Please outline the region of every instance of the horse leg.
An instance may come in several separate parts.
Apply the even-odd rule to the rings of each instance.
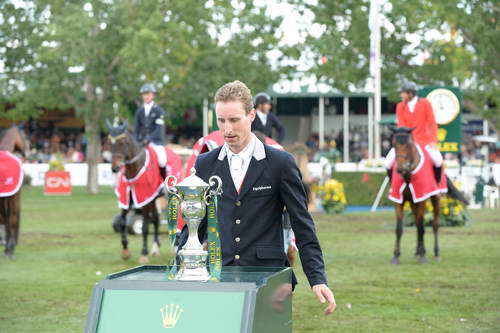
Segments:
[[[10,238],[10,223],[8,215],[7,202],[10,199],[7,197],[0,197],[0,221],[4,226],[4,254],[9,257],[8,242]]]
[[[393,265],[394,264],[400,264],[400,259],[399,261],[400,253],[400,242],[403,232],[403,208],[404,202],[401,204],[395,204],[396,218],[397,220],[395,234],[396,232],[396,242],[394,252],[394,256],[392,260]]]
[[[15,229],[15,244],[17,245],[19,238],[20,223],[21,213],[21,199],[20,195],[20,191],[16,193],[15,198],[13,203],[14,207]]]
[[[424,220],[425,206],[423,201],[418,203],[412,203],[412,210],[415,217],[416,224],[417,230],[417,243],[416,256],[418,256],[419,262],[423,263],[427,262],[425,255],[426,252],[424,244],[424,232],[425,234]]]
[[[151,251],[151,255],[154,256],[159,256],[160,254],[160,249],[159,232],[160,220],[158,212],[155,205],[152,211],[152,220],[154,227],[154,239]]]
[[[121,213],[120,226],[121,238],[122,248],[122,252],[121,256],[123,260],[127,260],[131,257],[131,253],[128,247],[127,229],[126,222],[126,218],[128,211],[127,209],[122,209]]]
[[[142,264],[146,264],[149,262],[148,253],[147,242],[150,217],[149,216],[149,211],[148,206],[144,207],[142,211],[143,221],[142,231],[143,237],[143,245],[140,258],[139,259],[139,263]]]
[[[16,219],[17,213],[15,210],[16,205],[15,201],[19,199],[18,192],[12,196],[4,199],[3,209],[6,222],[6,238],[5,255],[9,258],[13,258],[14,251],[16,243],[16,235],[17,223]]]
[[[431,199],[433,207],[433,219],[432,224],[434,235],[434,249],[435,259],[440,262],[440,254],[438,238],[439,225],[440,207],[440,199],[439,195],[434,195],[436,196],[431,197]]]

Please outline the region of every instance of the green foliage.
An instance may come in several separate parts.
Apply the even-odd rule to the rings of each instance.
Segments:
[[[374,201],[385,176],[385,173],[346,172],[335,172],[332,177],[333,177],[344,184],[345,195],[349,203],[352,205],[371,206]],[[379,205],[382,206],[391,206],[394,204],[387,198],[388,190],[388,186],[387,186],[382,197],[382,199]]]
[[[278,71],[272,70],[265,53],[276,48],[278,40],[275,35],[282,18],[271,19],[265,14],[266,7],[257,7],[250,1],[239,1],[237,8],[232,1],[215,1],[211,7],[198,0],[176,1],[170,0],[143,2],[129,0],[116,2],[100,1],[82,1],[63,2],[55,0],[27,1],[25,6],[17,6],[11,3],[1,4],[2,13],[0,47],[5,47],[5,80],[14,79],[23,84],[11,86],[9,91],[4,92],[15,105],[27,115],[37,115],[35,107],[60,108],[73,107],[83,119],[101,121],[103,117],[113,115],[113,105],[118,102],[118,108],[124,112],[129,102],[139,99],[138,89],[145,82],[154,82],[158,89],[158,102],[162,103],[171,114],[181,113],[186,107],[198,104],[224,83],[235,78],[243,80],[254,90],[262,90],[272,81],[277,79]],[[14,39],[21,41],[19,46],[11,48]],[[13,19],[17,24],[10,24]]]
[[[381,28],[382,76],[382,89],[391,99],[396,100],[399,85],[406,80],[412,80],[421,85],[455,85],[461,87],[465,94],[465,106],[491,120],[493,125],[500,129],[500,45],[498,41],[500,9],[496,0],[478,0],[474,1],[456,0],[437,1],[431,0],[417,1],[394,0],[389,2],[383,2],[382,11],[385,17]],[[326,64],[316,64],[313,70],[322,79],[341,89],[345,89],[350,85],[363,89],[369,76],[369,40],[370,32],[368,27],[369,1],[361,0],[338,1],[318,0],[318,4],[306,6],[315,14],[314,23],[320,25],[325,31],[320,37],[310,36],[304,46],[304,50],[310,50],[318,60],[322,55],[329,59]]]

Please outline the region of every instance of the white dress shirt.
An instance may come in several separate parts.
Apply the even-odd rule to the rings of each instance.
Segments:
[[[264,126],[266,126],[267,118],[267,113],[265,113],[259,110],[256,111],[257,115]]]
[[[149,104],[144,104],[144,109],[146,117],[148,117],[149,114],[154,104],[153,100],[152,102],[148,103]]]
[[[250,142],[240,153],[236,154],[230,150],[227,144],[224,144],[224,149],[226,149],[227,158],[232,178],[236,189],[239,192],[241,186],[244,178],[248,169],[250,163],[254,152],[256,141],[257,140],[254,134],[252,132]]]
[[[407,103],[409,109],[411,113],[413,113],[417,102],[419,97],[415,96]]]

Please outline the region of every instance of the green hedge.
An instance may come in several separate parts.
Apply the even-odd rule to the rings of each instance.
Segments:
[[[344,184],[344,188],[348,205],[371,206],[375,199],[379,189],[386,175],[385,173],[352,172],[334,172],[332,177],[340,181]],[[394,204],[387,197],[389,188],[389,184],[385,190],[380,203],[379,206],[391,206]]]

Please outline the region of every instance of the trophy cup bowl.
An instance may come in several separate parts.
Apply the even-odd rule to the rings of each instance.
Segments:
[[[180,212],[182,217],[185,221],[188,228],[188,238],[186,243],[178,253],[180,260],[180,268],[174,280],[187,281],[206,281],[211,278],[206,266],[208,251],[203,249],[198,237],[198,228],[206,213],[207,202],[212,196],[220,194],[222,184],[221,179],[217,176],[211,176],[209,180],[210,186],[197,176],[194,169],[191,169],[191,175],[178,184],[175,176],[168,176],[165,181],[165,185],[168,193],[176,197],[179,201]],[[215,190],[210,188],[217,185]],[[169,185],[171,179],[173,184]]]

